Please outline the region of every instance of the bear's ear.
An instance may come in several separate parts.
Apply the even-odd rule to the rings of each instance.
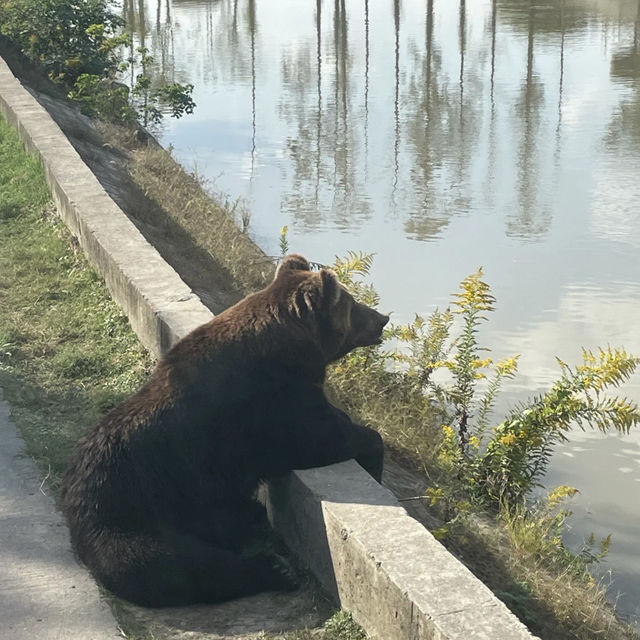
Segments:
[[[310,265],[306,258],[298,254],[290,254],[282,258],[276,270],[274,279],[277,279],[282,272],[286,270],[297,270],[310,271]]]
[[[338,302],[341,296],[342,288],[335,272],[332,269],[324,268],[320,270],[320,274],[322,283],[322,294],[323,300],[329,309],[333,308]]]

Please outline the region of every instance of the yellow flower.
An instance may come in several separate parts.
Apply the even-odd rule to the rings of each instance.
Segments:
[[[449,425],[442,425],[442,430],[445,437],[445,439],[450,440],[455,438],[455,434],[453,428]]]
[[[504,435],[499,439],[499,443],[505,446],[509,446],[513,445],[516,441],[517,440],[516,436],[512,433],[508,433]]]
[[[438,540],[442,540],[446,538],[448,534],[449,530],[448,527],[444,526],[432,531],[433,536]]]
[[[427,497],[429,497],[430,501],[430,506],[433,506],[443,498],[443,492],[442,488],[437,488],[429,487],[426,492]]]
[[[496,364],[496,369],[499,374],[508,376],[513,374],[517,369],[519,356],[515,356],[501,361]]]
[[[547,501],[550,507],[554,508],[562,501],[567,498],[573,497],[579,491],[575,488],[570,486],[562,485],[555,488],[549,493],[547,497]]]
[[[474,368],[484,368],[492,364],[492,359],[490,358],[480,359],[476,358],[471,363]]]

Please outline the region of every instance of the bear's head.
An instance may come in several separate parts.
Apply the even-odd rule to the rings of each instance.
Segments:
[[[281,311],[301,322],[314,332],[327,363],[337,360],[356,347],[380,344],[382,331],[390,318],[373,309],[356,301],[350,293],[342,286],[333,270],[325,268],[315,272],[311,270],[309,262],[302,256],[297,254],[291,254],[283,258],[277,269],[273,285],[278,293],[278,298],[284,307]]]

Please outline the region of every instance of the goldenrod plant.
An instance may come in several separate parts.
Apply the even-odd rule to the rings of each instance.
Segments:
[[[552,489],[546,497],[540,486],[552,452],[574,426],[626,432],[640,421],[640,411],[632,401],[605,393],[631,377],[639,360],[621,349],[584,350],[582,363],[574,368],[560,361],[560,378],[546,391],[496,418],[493,411],[503,383],[517,375],[518,356],[494,360],[480,340],[481,330],[496,302],[480,270],[464,279],[449,309],[436,310],[428,317],[416,316],[411,323],[388,326],[383,345],[355,351],[334,365],[328,377],[329,393],[356,418],[379,429],[390,449],[401,462],[422,471],[426,484],[423,495],[410,498],[425,503],[437,520],[429,523],[433,534],[459,556],[538,636],[555,640],[592,640],[604,636],[618,640],[638,638],[632,629],[616,618],[606,600],[604,585],[594,579],[587,569],[606,555],[612,538],[596,541],[592,535],[578,549],[568,550],[562,539],[570,512],[564,505],[578,490],[564,486]],[[359,279],[370,271],[371,256],[353,253],[335,262],[335,269],[353,294],[373,305],[378,299],[375,291]]]
[[[546,392],[511,410],[498,422],[492,421],[492,412],[503,381],[517,375],[518,357],[512,356],[494,362],[479,340],[480,328],[494,309],[495,299],[480,270],[464,279],[450,309],[435,310],[427,320],[417,315],[410,324],[391,326],[386,332],[387,344],[355,352],[336,366],[333,374],[339,388],[354,379],[356,372],[380,394],[387,394],[395,415],[388,418],[402,424],[400,443],[411,442],[409,449],[420,449],[423,464],[436,466],[454,479],[456,502],[464,504],[466,500],[497,510],[502,503],[511,506],[521,503],[541,481],[555,445],[567,439],[567,433],[573,426],[597,428],[602,431],[615,430],[623,434],[640,422],[640,411],[635,403],[625,398],[607,395],[606,390],[630,379],[640,360],[621,349],[583,350],[583,363],[573,368],[558,359],[561,376]],[[345,258],[337,258],[334,267],[344,285],[361,301],[374,306],[379,300],[375,290],[357,279],[368,273],[373,258],[369,255],[351,253]],[[423,445],[406,436],[406,430],[426,431],[431,440]],[[439,369],[447,374],[436,380],[434,375]],[[391,428],[384,419],[381,430]],[[425,453],[425,446],[436,454]]]
[[[595,352],[583,349],[583,363],[573,368],[559,360],[561,376],[546,393],[509,412],[503,421],[494,428],[486,450],[481,453],[474,468],[475,486],[491,501],[505,500],[512,504],[524,498],[543,476],[555,444],[567,439],[566,433],[575,425],[582,427],[589,426],[604,432],[611,430],[626,433],[640,421],[640,413],[636,404],[626,398],[605,395],[606,389],[628,380],[640,360],[623,350],[609,347]]]

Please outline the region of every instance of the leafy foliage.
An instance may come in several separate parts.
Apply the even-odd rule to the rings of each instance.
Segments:
[[[328,388],[334,399],[360,421],[376,427],[403,462],[421,469],[427,483],[422,496],[411,497],[412,502],[422,498],[440,523],[433,525],[432,533],[460,555],[515,613],[543,637],[592,639],[596,637],[629,638],[636,636],[615,618],[607,605],[603,587],[587,571],[607,553],[611,538],[596,541],[591,536],[576,553],[568,550],[561,539],[571,512],[562,505],[577,491],[570,487],[557,487],[545,498],[535,498],[554,446],[566,438],[571,427],[578,426],[626,432],[640,421],[638,407],[626,399],[607,395],[607,390],[625,381],[634,372],[639,360],[620,349],[584,350],[582,364],[572,368],[560,361],[560,377],[546,392],[498,417],[493,414],[502,385],[517,374],[518,356],[511,356],[494,362],[480,342],[481,330],[496,302],[480,271],[464,279],[450,309],[436,310],[428,317],[416,316],[411,323],[387,327],[383,345],[356,350],[334,365],[328,373]],[[371,261],[357,253],[336,261],[336,270],[356,297],[375,302],[378,296],[358,280],[368,272]],[[486,512],[495,514],[504,526],[487,525]]]
[[[352,615],[344,610],[339,611],[326,622],[323,629],[325,633],[324,640],[366,640],[367,637],[364,631],[353,619]]]
[[[469,429],[476,382],[483,375],[478,372],[492,363],[489,358],[479,359],[480,348],[477,343],[476,336],[481,321],[486,319],[483,313],[494,309],[495,298],[491,295],[488,285],[481,280],[482,269],[462,280],[461,293],[453,294],[457,299],[455,303],[457,313],[463,318],[463,327],[453,359],[445,364],[453,374],[454,384],[450,389],[449,394],[455,408],[455,418],[457,423],[458,445],[464,454],[469,444]],[[490,402],[484,402],[485,413],[490,406]]]
[[[136,81],[131,92],[133,97],[134,103],[142,121],[145,126],[149,123],[159,124],[163,116],[160,106],[164,106],[169,109],[173,117],[179,118],[186,114],[192,114],[195,106],[191,96],[194,87],[190,84],[185,85],[178,83],[167,84],[163,83],[155,87],[149,74],[149,67],[153,62],[153,58],[149,53],[146,47],[138,47],[137,52],[140,56],[141,73],[136,76]],[[134,60],[130,59],[128,64],[133,64]]]
[[[281,256],[283,257],[289,252],[288,233],[288,226],[286,225],[281,228],[280,234],[279,241]]]
[[[573,368],[560,361],[562,376],[545,394],[510,412],[494,430],[494,435],[474,470],[474,476],[484,493],[492,500],[506,499],[510,504],[524,497],[530,488],[538,483],[545,470],[555,444],[567,439],[566,433],[573,425],[594,427],[604,432],[613,429],[621,433],[628,433],[631,427],[640,422],[640,413],[636,404],[624,398],[604,396],[603,391],[610,386],[616,386],[629,378],[640,360],[629,355],[624,350],[608,348],[595,355],[591,351],[583,350],[583,364]]]
[[[41,66],[51,79],[71,87],[82,74],[103,76],[111,71],[116,63],[115,56],[117,48],[128,41],[127,36],[117,35],[123,24],[122,19],[111,11],[107,0],[83,0],[79,2],[68,2],[64,0],[10,0],[0,4],[0,32],[16,44],[30,60]]]
[[[70,98],[81,104],[83,112],[87,115],[96,116],[106,120],[122,124],[134,124],[137,120],[137,114],[129,99],[129,89],[124,85],[120,85],[95,74],[81,74],[76,81],[73,88],[69,93]]]
[[[373,256],[361,253],[349,252],[345,258],[336,258],[333,268],[341,282],[351,291],[355,298],[361,302],[370,306],[377,306],[379,302],[379,297],[372,285],[366,285],[359,281],[357,277],[365,275],[369,272],[373,261]]]
[[[120,124],[131,125],[139,120],[145,125],[159,122],[163,116],[162,106],[175,118],[192,113],[195,107],[192,97],[193,85],[176,83],[153,82],[149,69],[153,59],[144,46],[137,49],[139,60],[132,56],[126,61],[122,60],[124,50],[132,44],[129,35],[121,32],[124,21],[111,11],[108,0],[84,0],[72,4],[62,0],[10,0],[0,4],[0,32],[15,44],[32,62],[41,67],[51,80],[65,87],[70,98],[81,104],[84,113]],[[139,64],[141,69],[131,90],[126,86],[117,82],[117,76],[133,64]]]

